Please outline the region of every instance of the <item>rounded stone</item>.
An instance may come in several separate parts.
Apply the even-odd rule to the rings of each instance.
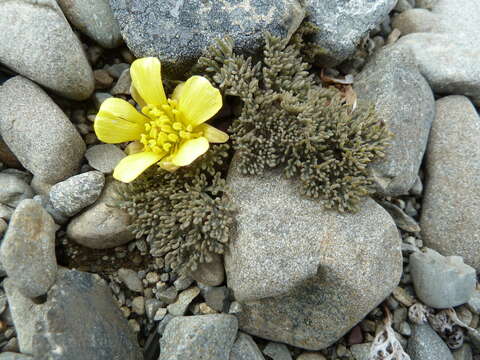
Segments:
[[[77,173],[85,151],[85,144],[74,126],[62,111],[39,86],[27,79],[17,75],[5,82],[0,88],[0,132],[3,139],[25,168],[41,181],[52,184],[63,180]]]
[[[56,1],[52,0],[13,0],[13,1],[0,1],[0,13],[2,17],[0,24],[0,62],[22,75],[54,91],[63,96],[76,100],[83,100],[89,97],[94,89],[94,80],[92,71],[83,51],[82,45],[72,30]]]
[[[113,248],[124,244],[134,239],[134,235],[127,228],[131,220],[129,215],[124,211],[112,205],[115,200],[115,181],[112,179],[107,179],[103,192],[97,202],[83,212],[72,219],[67,228],[67,236],[81,245],[91,248],[98,249]]]

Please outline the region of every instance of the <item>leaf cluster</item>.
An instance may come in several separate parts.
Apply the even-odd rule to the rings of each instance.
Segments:
[[[241,112],[234,120],[229,130],[232,135],[234,148],[239,154],[239,168],[244,175],[259,175],[266,169],[283,166],[286,177],[296,177],[300,180],[303,193],[311,197],[324,199],[325,208],[334,208],[341,212],[358,210],[361,198],[371,193],[372,181],[368,167],[371,162],[383,156],[391,134],[377,117],[373,108],[362,104],[354,108],[346,102],[342,92],[334,87],[324,88],[309,71],[310,66],[301,58],[305,52],[306,44],[299,35],[294,36],[291,42],[266,33],[263,60],[254,64],[252,59],[233,53],[234,43],[229,37],[218,41],[198,63],[194,70],[207,76],[227,95],[240,98],[242,102]]]
[[[228,244],[230,228],[234,221],[234,209],[226,195],[226,184],[220,172],[228,155],[228,144],[215,145],[204,155],[188,167],[183,167],[172,173],[159,168],[148,171],[133,183],[118,185],[117,190],[118,200],[116,205],[128,212],[132,219],[132,223],[129,228],[137,238],[145,237],[150,246],[151,256],[163,258],[166,265],[182,275],[196,269],[199,263],[211,262],[213,253],[222,254]]]

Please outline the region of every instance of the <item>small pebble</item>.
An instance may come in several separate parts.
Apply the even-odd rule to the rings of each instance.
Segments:
[[[154,320],[157,321],[161,321],[167,314],[167,309],[165,308],[159,308],[156,312],[154,316]]]
[[[146,280],[149,284],[153,284],[157,283],[160,279],[158,273],[154,272],[150,272],[146,274]]]
[[[180,291],[187,289],[193,283],[193,279],[187,276],[182,276],[180,277],[174,281],[174,285],[177,290]]]
[[[118,270],[118,276],[121,281],[126,285],[129,290],[136,292],[142,292],[143,290],[143,285],[136,272],[130,269],[122,268]]]
[[[94,74],[95,81],[95,85],[96,89],[104,89],[109,88],[112,84],[114,80],[106,70],[100,69],[98,70],[94,70],[93,74]]]
[[[132,311],[140,315],[146,314],[145,313],[145,300],[143,296],[136,296],[132,301]]]
[[[157,293],[156,297],[160,300],[168,304],[170,304],[174,303],[177,298],[177,290],[173,287],[167,287],[167,288],[159,290]]]
[[[398,287],[394,289],[392,293],[396,300],[397,300],[404,305],[408,307],[409,307],[414,304],[415,300],[412,295],[408,294],[405,289],[401,288],[402,287]]]
[[[128,319],[128,322],[131,328],[132,328],[135,333],[138,333],[140,330],[140,326],[138,322],[134,319],[130,319],[129,321]]]
[[[185,315],[186,311],[188,307],[195,297],[197,297],[200,293],[200,289],[197,287],[193,287],[183,291],[180,293],[176,302],[167,306],[167,309],[169,313],[175,316],[180,316]]]

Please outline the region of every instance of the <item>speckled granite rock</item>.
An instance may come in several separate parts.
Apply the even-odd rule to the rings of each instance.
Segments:
[[[62,111],[39,86],[27,79],[17,75],[5,82],[0,88],[0,133],[5,142],[16,156],[23,166],[44,182],[53,184],[73,175],[78,171],[85,149],[85,144],[82,138],[74,126]]]
[[[26,199],[33,198],[34,194],[33,190],[25,180],[19,177],[12,174],[2,172],[0,175],[0,203],[8,206],[14,209],[22,200]]]
[[[399,234],[389,214],[371,199],[366,200],[357,214],[342,214],[332,211],[325,211],[319,202],[301,197],[295,185],[281,176],[278,170],[266,172],[262,177],[240,177],[234,161],[228,176],[232,199],[238,206],[237,229],[225,258],[228,287],[232,289],[237,300],[243,301],[242,310],[238,315],[241,329],[250,334],[291,345],[313,350],[325,348],[340,338],[386,297],[398,283],[402,267]]]
[[[454,360],[454,359],[448,347],[432,328],[427,324],[423,325],[415,325],[413,329],[413,333],[408,342],[407,352],[410,356],[412,360]]]
[[[72,177],[66,180],[56,184],[50,189],[49,198],[51,203],[55,209],[65,216],[72,216],[93,203],[97,200],[101,193],[105,183],[105,178],[102,172],[96,171],[90,171]]]
[[[229,360],[229,355],[237,334],[238,324],[237,320],[233,315],[219,314],[214,315],[184,316],[176,317],[169,322],[165,329],[161,342],[161,351],[159,360],[206,359],[213,360]]]
[[[297,0],[239,0],[234,2],[209,0],[205,1],[195,0],[171,0],[159,2],[155,0],[141,0],[133,2],[128,2],[117,0],[110,0],[114,15],[119,23],[123,37],[127,45],[137,57],[148,56],[158,56],[167,72],[175,72],[180,74],[189,67],[214,40],[221,36],[230,35],[235,40],[236,48],[242,52],[250,52],[258,50],[262,46],[263,32],[268,31],[276,35],[289,36],[297,29],[304,17],[305,11]]]
[[[49,214],[35,201],[31,199],[26,199],[19,204],[14,212],[0,248],[0,254],[1,262],[9,278],[14,281],[19,291],[26,297],[34,298],[45,294],[54,283],[57,271],[57,265],[55,253],[55,238],[56,226]]]
[[[397,0],[358,1],[344,0],[306,0],[306,6],[310,21],[320,28],[313,40],[326,51],[318,60],[320,65],[327,66],[334,66],[353,54],[357,46],[365,35],[378,24],[383,22],[395,5]]]
[[[390,141],[391,145],[386,150],[386,158],[372,164],[372,174],[375,180],[378,192],[388,196],[395,196],[407,193],[414,183],[420,167],[427,144],[429,131],[434,117],[434,99],[433,94],[427,82],[418,71],[408,55],[392,46],[382,50],[371,59],[360,74],[355,79],[354,87],[359,99],[363,101],[368,101],[374,104],[380,119],[386,123],[389,129],[394,135]]]
[[[107,0],[89,0],[85,1],[63,0],[59,0],[58,2],[64,14],[74,26],[85,34],[93,39],[103,47],[108,48],[113,48],[118,46],[123,42],[118,24],[114,18],[112,11]]]
[[[265,360],[265,359],[257,345],[251,336],[242,332],[238,332],[237,338],[231,350],[229,360]]]
[[[0,13],[2,17],[0,24],[0,62],[13,70],[34,81],[66,97],[76,100],[83,100],[89,97],[94,89],[94,80],[92,71],[83,51],[81,44],[68,23],[55,0],[13,0],[9,1],[1,0],[0,5]]]
[[[465,96],[449,96],[436,101],[436,116],[433,124],[426,156],[426,170],[427,176],[425,187],[421,217],[421,226],[424,243],[446,256],[455,255],[463,257],[465,262],[480,271],[480,224],[478,220],[480,216],[480,179],[480,118],[472,104]]]
[[[71,239],[84,246],[96,249],[100,249],[111,248],[122,245],[132,240],[134,236],[127,228],[130,223],[130,216],[124,211],[111,205],[115,200],[115,192],[114,188],[116,182],[112,178],[108,178],[100,198],[91,206],[83,212],[72,219],[67,228],[67,236]]]
[[[9,279],[4,283],[17,333],[21,352],[28,354],[35,354],[35,359],[68,360],[78,360],[81,353],[81,359],[112,359],[139,360],[143,358],[135,336],[132,330],[114,302],[110,289],[99,276],[74,270],[59,268],[55,283],[49,291],[46,302],[42,304],[36,304],[27,298],[23,297],[16,287],[15,282]]]

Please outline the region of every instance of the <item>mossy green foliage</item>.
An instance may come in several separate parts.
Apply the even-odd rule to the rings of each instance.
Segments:
[[[119,184],[117,191],[119,201],[116,205],[129,213],[133,221],[129,228],[137,238],[145,237],[150,246],[152,256],[164,258],[165,264],[179,273],[187,273],[196,269],[199,263],[211,262],[213,253],[222,254],[229,240],[229,232],[234,220],[234,209],[226,195],[226,186],[221,174],[221,170],[228,155],[228,144],[212,146],[208,152],[188,167],[184,167],[172,173],[156,168],[147,172],[131,184]]]
[[[301,58],[306,47],[300,34],[295,35],[290,44],[286,40],[266,34],[263,61],[253,64],[252,59],[234,53],[232,40],[226,37],[209,50],[208,55],[200,59],[195,70],[207,76],[227,95],[238,97],[244,102],[240,115],[234,120],[230,130],[235,148],[239,154],[239,166],[242,173],[248,175],[261,174],[265,169],[283,166],[287,177],[298,177],[301,181],[303,192],[310,197],[323,199],[326,207],[343,211],[357,211],[362,197],[372,192],[368,164],[383,156],[391,134],[376,116],[373,108],[360,104],[354,109],[346,102],[342,93],[334,87],[324,88],[314,80],[314,75],[309,72],[309,65]]]

